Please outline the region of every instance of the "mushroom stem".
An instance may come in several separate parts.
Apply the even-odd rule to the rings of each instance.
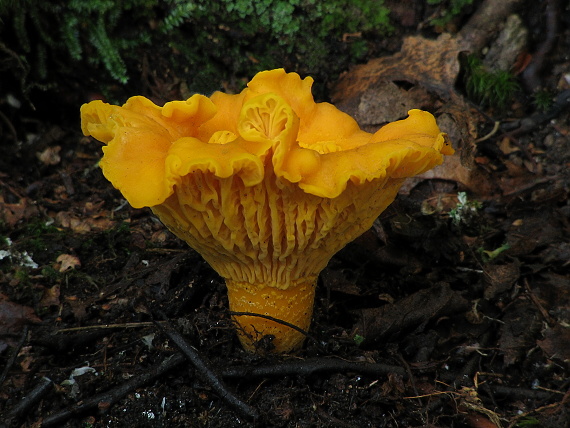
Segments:
[[[316,278],[312,278],[301,282],[297,285],[284,290],[269,286],[226,280],[230,310],[237,313],[246,312],[269,316],[293,325],[304,331],[308,331],[311,320],[315,292]],[[238,325],[238,337],[245,350],[252,352],[263,350],[263,345],[259,342],[265,337],[271,337],[272,349],[267,350],[278,353],[294,352],[302,346],[305,335],[289,326],[269,319],[247,315],[234,315],[233,319]]]
[[[358,186],[350,182],[342,194],[333,199],[309,195],[299,188],[287,186],[268,168],[260,186],[247,188],[236,178],[219,178],[210,173],[195,172],[191,178],[183,177],[174,194],[151,210],[171,231],[199,252],[204,258],[226,281],[230,310],[234,312],[247,312],[271,317],[293,325],[304,331],[309,331],[317,277],[336,251],[371,227],[374,220],[394,199],[403,179],[383,179],[381,185],[377,182],[365,182]],[[290,353],[300,349],[305,338],[304,334],[286,325],[256,316],[236,315],[233,320],[238,324],[238,336],[244,348],[251,352]],[[273,349],[265,348],[259,340],[273,336]],[[208,189],[225,189],[221,196],[213,195],[206,197]]]

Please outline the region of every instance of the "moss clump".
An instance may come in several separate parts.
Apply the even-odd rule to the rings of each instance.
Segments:
[[[486,68],[478,57],[474,55],[470,55],[466,58],[464,83],[467,94],[472,100],[482,105],[499,108],[505,108],[509,102],[520,88],[515,78],[510,72],[502,70],[493,71]]]
[[[454,19],[462,14],[467,8],[467,7],[472,5],[473,0],[427,0],[427,4],[430,5],[437,6],[438,10],[434,14],[430,22],[434,27],[444,27]]]
[[[552,107],[554,100],[554,96],[552,92],[546,89],[539,89],[532,94],[532,100],[533,104],[538,111],[544,112],[548,111]]]

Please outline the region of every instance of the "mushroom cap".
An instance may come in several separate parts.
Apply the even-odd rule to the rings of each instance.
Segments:
[[[141,96],[132,97],[121,107],[107,104],[97,99],[81,107],[82,131],[105,143],[104,156],[100,164],[104,174],[135,208],[158,205],[171,195],[183,176],[198,170],[210,172],[220,178],[238,175],[247,187],[262,182],[265,161],[270,151],[275,171],[278,176],[296,184],[307,193],[328,198],[335,198],[344,190],[349,181],[357,184],[386,176],[404,178],[419,174],[442,162],[444,154],[452,154],[453,150],[430,113],[419,110],[411,110],[407,119],[388,124],[373,134],[362,131],[354,119],[328,103],[315,103],[311,93],[312,77],[301,79],[298,74],[278,69],[258,73],[240,94],[232,95],[216,92],[210,98],[197,94],[184,101],[171,101],[160,107]]]
[[[195,95],[185,101],[172,101],[160,108],[144,97],[131,97],[122,108],[95,100],[81,107],[82,131],[107,144],[100,164],[106,177],[135,208],[149,206],[170,230],[199,252],[227,282],[231,310],[242,312],[244,308],[280,319],[306,329],[310,324],[316,278],[335,252],[369,228],[374,220],[394,199],[404,179],[421,173],[441,163],[444,155],[452,154],[453,150],[431,114],[420,110],[410,110],[408,118],[386,125],[374,134],[363,132],[353,118],[328,103],[315,103],[311,93],[312,80],[279,69],[258,73],[241,93],[232,95],[216,92],[210,97]],[[270,320],[236,316],[241,341],[246,349],[255,350],[256,343],[264,335],[273,335],[275,352],[288,352],[302,345],[303,334]],[[297,306],[283,304],[283,299],[275,297],[279,291]]]

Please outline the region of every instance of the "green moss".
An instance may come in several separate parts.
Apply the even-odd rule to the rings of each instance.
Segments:
[[[35,219],[31,221],[25,226],[23,236],[30,238],[41,238],[49,235],[51,240],[54,235],[59,235],[63,233],[56,227],[42,219]]]
[[[545,112],[549,110],[552,106],[554,97],[551,91],[543,89],[540,89],[533,93],[533,104],[539,111]]]
[[[500,108],[505,108],[514,95],[520,88],[515,78],[511,73],[501,70],[493,71],[486,68],[478,57],[474,55],[469,55],[466,60],[465,65],[465,76],[464,78],[467,95],[474,101],[482,105]]]
[[[14,273],[14,279],[18,282],[19,286],[24,287],[30,284],[30,277],[28,269],[17,267]]]
[[[52,282],[52,283],[57,281],[63,277],[63,275],[51,266],[47,265],[41,268],[41,275],[47,279],[48,281]]]
[[[433,26],[440,27],[444,27],[455,18],[463,13],[467,7],[473,4],[473,0],[427,0],[427,5],[434,5],[438,6],[438,10],[434,17],[429,21]]]
[[[40,219],[36,219],[27,224],[24,228],[19,240],[19,245],[32,253],[44,253],[48,248],[48,243],[51,244],[55,243],[62,234],[60,230],[53,226],[46,223],[45,220]]]

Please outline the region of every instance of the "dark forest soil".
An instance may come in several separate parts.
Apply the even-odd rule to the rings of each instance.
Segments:
[[[475,159],[497,187],[491,194],[472,192],[453,181],[425,179],[403,195],[376,221],[375,227],[337,253],[319,279],[313,323],[304,349],[295,356],[248,355],[239,346],[228,312],[224,281],[192,250],[168,232],[147,209],[133,210],[103,177],[99,169],[100,144],[81,136],[77,120],[81,99],[54,111],[23,111],[2,103],[0,190],[0,426],[113,427],[203,426],[208,427],[505,427],[510,426],[565,427],[570,419],[570,131],[570,114],[566,105],[546,121],[519,133],[498,132],[478,144]],[[570,88],[570,28],[563,25],[540,73],[542,84],[558,94]],[[521,120],[535,112],[523,93],[500,117],[500,121]],[[211,370],[210,377],[182,356],[176,333],[186,340]],[[538,41],[542,22],[525,16]],[[489,131],[489,123],[480,123],[481,136]],[[560,20],[569,23],[568,9]]]

